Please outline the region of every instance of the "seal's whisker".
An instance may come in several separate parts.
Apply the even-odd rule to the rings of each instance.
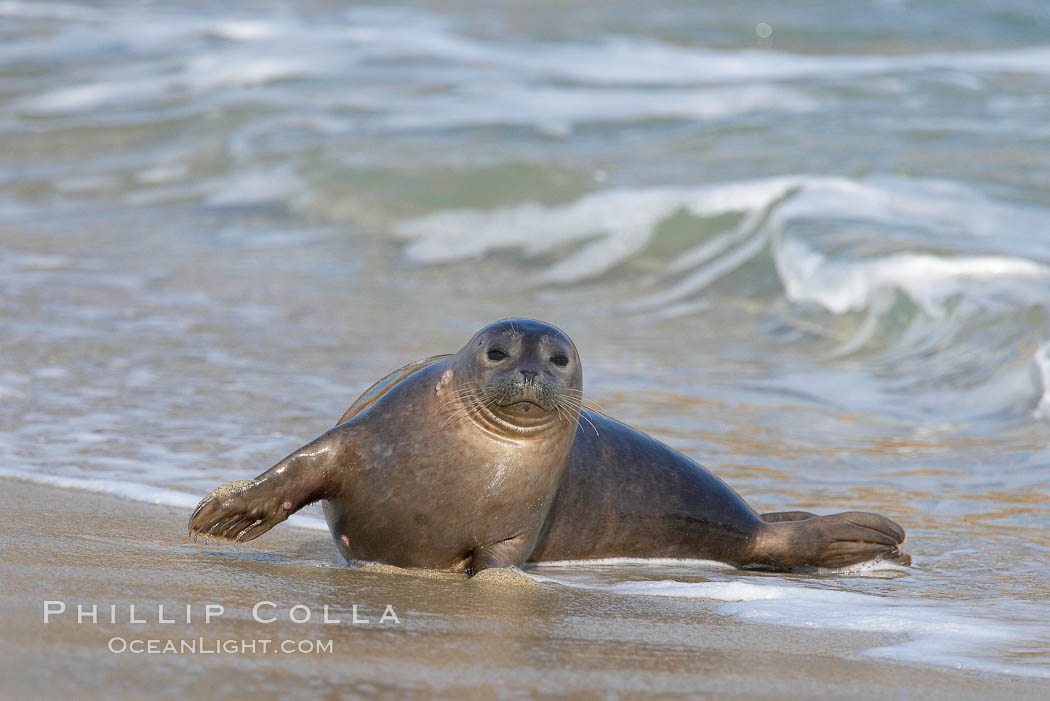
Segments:
[[[455,397],[444,402],[439,406],[439,409],[443,409],[447,406],[460,403],[467,398],[465,395],[461,397]]]
[[[441,426],[442,430],[446,427],[453,421],[467,415],[468,413],[468,409],[464,407],[461,407],[449,415],[444,421]]]
[[[574,411],[579,411],[580,407],[580,403],[576,398],[560,396],[556,396],[554,400],[567,409]]]
[[[472,396],[473,392],[465,392],[463,393],[454,395],[444,402],[440,405],[442,406],[460,401]]]
[[[466,401],[446,418],[442,424],[442,429],[454,421],[470,415],[471,410],[478,411],[481,407],[480,400],[475,393],[464,398]]]
[[[574,423],[578,429],[582,429],[579,416],[578,407],[566,405],[564,397],[555,396],[553,404],[555,410],[560,420],[566,421],[570,423]]]
[[[559,407],[560,416],[564,417],[564,420],[570,423],[575,424],[576,428],[583,428],[580,424],[580,415],[573,416],[563,407]]]
[[[477,387],[480,383],[471,383],[471,386],[459,388],[454,391],[452,397],[440,405],[439,410],[449,405],[462,402],[478,395]],[[485,396],[489,388],[482,388],[481,395]]]
[[[573,388],[563,388],[562,390],[565,394],[574,395],[580,402],[581,406],[592,409],[601,413],[604,413],[604,409],[600,403],[594,400],[584,397],[584,391]]]
[[[582,430],[582,426],[579,415],[577,414],[573,419],[576,427],[578,430]]]
[[[599,436],[600,434],[597,428],[593,422],[587,417],[585,413],[580,412],[579,416],[589,424],[594,431],[596,436]]]

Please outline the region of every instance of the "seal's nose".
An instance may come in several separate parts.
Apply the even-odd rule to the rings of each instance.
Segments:
[[[524,384],[532,384],[536,376],[537,376],[537,372],[533,370],[526,370],[524,369],[520,371],[523,376],[524,380]]]

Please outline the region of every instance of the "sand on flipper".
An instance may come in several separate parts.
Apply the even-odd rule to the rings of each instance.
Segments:
[[[539,582],[529,577],[519,570],[514,568],[489,568],[471,577],[470,582],[486,586],[494,586],[504,588],[524,588],[531,589],[541,586]]]
[[[353,571],[358,572],[418,577],[449,580],[454,579],[463,579],[467,576],[462,573],[438,570],[403,568],[387,564],[377,563],[351,563],[347,566]]]

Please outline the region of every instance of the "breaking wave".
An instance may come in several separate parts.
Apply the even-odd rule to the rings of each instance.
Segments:
[[[739,217],[735,225],[694,242],[687,241],[663,271],[663,289],[651,290],[634,305],[638,308],[654,308],[694,296],[768,250],[787,297],[793,301],[814,303],[835,314],[870,309],[886,291],[900,291],[931,317],[943,317],[948,300],[956,298],[985,308],[1002,304],[1006,295],[1028,304],[1043,304],[1050,277],[1050,266],[1021,256],[973,255],[974,250],[1050,253],[1050,247],[1032,241],[1050,242],[1050,212],[996,202],[965,186],[937,181],[912,181],[886,178],[860,181],[834,177],[794,176],[692,187],[605,190],[566,204],[550,206],[528,203],[502,209],[443,211],[401,222],[395,230],[406,241],[405,254],[410,260],[426,264],[478,258],[502,249],[515,249],[532,259],[576,245],[576,249],[536,275],[537,282],[575,283],[614,271],[653,243],[662,225],[679,213],[710,220],[730,215]],[[836,224],[839,240],[846,229],[879,231],[875,244],[885,249],[862,256],[822,254],[792,228],[816,220]],[[930,253],[931,243],[944,245],[944,252]],[[1009,216],[1012,231],[1004,233],[1002,222]],[[919,245],[927,252],[898,250]]]

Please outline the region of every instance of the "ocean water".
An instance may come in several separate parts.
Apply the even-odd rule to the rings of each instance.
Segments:
[[[0,475],[188,508],[217,483],[253,475],[332,425],[358,393],[383,374],[419,357],[458,349],[477,328],[501,316],[526,315],[557,323],[577,341],[584,362],[586,395],[609,413],[696,457],[761,510],[877,510],[906,526],[914,565],[905,572],[868,570],[807,576],[744,573],[695,562],[613,562],[537,567],[530,575],[628,596],[685,598],[699,608],[772,625],[898,633],[908,640],[865,653],[915,663],[1050,679],[1050,8],[1039,2],[692,3],[422,3],[370,6],[321,2],[40,3],[0,1]],[[315,508],[296,523],[323,529]]]

